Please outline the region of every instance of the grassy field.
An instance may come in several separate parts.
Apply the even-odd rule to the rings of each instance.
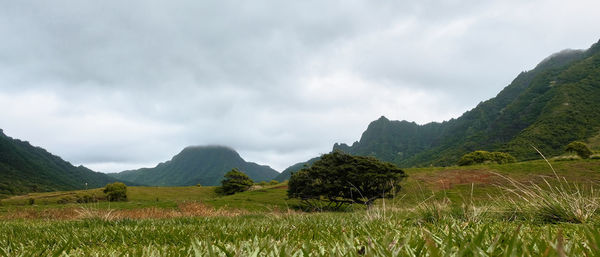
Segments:
[[[286,197],[287,185],[283,183],[229,196],[217,196],[212,187],[128,187],[128,202],[110,203],[103,201],[92,203],[76,203],[84,194],[102,199],[101,189],[64,192],[39,193],[5,199],[0,202],[0,256],[274,256],[600,256],[600,196],[596,190],[600,177],[600,161],[596,160],[552,161],[556,174],[543,160],[503,165],[407,169],[408,176],[398,198],[380,201],[372,209],[357,208],[340,212],[308,213],[302,212],[298,201]]]
[[[96,218],[70,221],[0,221],[0,255],[9,256],[314,256],[598,256],[600,251],[597,247],[600,243],[599,223],[584,224],[534,224],[529,222],[492,220],[483,222],[474,222],[452,217],[434,222],[423,222],[409,214],[395,212],[389,213],[360,211],[352,213],[282,214],[242,215],[234,217],[206,217],[139,220],[127,219],[110,221]]]

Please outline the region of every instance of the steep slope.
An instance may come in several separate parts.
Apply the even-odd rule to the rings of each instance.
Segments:
[[[95,188],[104,186],[118,180],[103,173],[95,172],[82,166],[76,167],[56,156],[39,147],[34,147],[27,142],[11,138],[7,136],[0,129],[0,198],[4,196],[36,192],[64,190],[86,189],[86,182],[89,188]]]
[[[586,51],[574,50],[566,50],[548,57],[530,71],[519,74],[511,84],[504,89],[495,97],[480,104],[460,117],[446,122],[421,125],[405,121],[391,121],[383,117],[371,123],[359,141],[349,146],[345,144],[335,144],[333,148],[353,154],[362,155],[371,155],[404,167],[430,165],[452,165],[465,153],[476,150],[497,150],[509,152],[521,160],[536,158],[536,154],[529,145],[534,144],[549,155],[560,154],[564,145],[574,140],[585,140],[600,133],[600,115],[598,111],[600,100],[600,41]]]
[[[305,167],[311,165],[315,162],[320,159],[320,157],[316,157],[304,162],[297,163],[287,168],[273,179],[282,182],[289,179],[294,171],[295,172],[296,172]]]
[[[209,186],[218,185],[223,178],[224,174],[233,168],[237,168],[246,174],[255,181],[268,181],[280,174],[268,166],[262,166],[251,162],[247,162],[234,150],[226,147],[218,146],[196,146],[194,147],[187,147],[169,161],[159,164],[153,168],[144,168],[136,170],[125,171],[114,174],[108,174],[114,177],[146,185],[159,186],[183,186],[199,184]]]

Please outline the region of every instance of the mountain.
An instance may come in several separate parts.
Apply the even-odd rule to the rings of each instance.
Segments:
[[[425,166],[433,165],[438,166],[454,165],[461,156],[474,150],[502,151],[510,153],[520,160],[540,158],[531,145],[535,146],[547,156],[562,154],[565,145],[575,140],[581,140],[600,145],[600,82],[600,41],[587,50],[564,50],[548,57],[542,61],[532,70],[521,73],[495,97],[481,103],[458,118],[443,122],[433,122],[422,125],[407,121],[392,121],[383,116],[369,124],[359,140],[351,145],[334,143],[333,149],[357,155],[372,156],[394,163],[402,167]],[[276,178],[281,181],[289,178],[290,174],[302,168],[305,163],[294,164]]]
[[[313,164],[315,162],[320,159],[320,157],[316,157],[304,162],[297,163],[287,168],[273,179],[282,182],[289,179],[291,176],[292,172],[295,172],[305,167],[305,166],[309,166]]]
[[[199,184],[207,186],[219,185],[225,174],[233,168],[237,168],[246,174],[255,181],[267,181],[272,179],[280,173],[267,166],[263,166],[251,162],[247,162],[234,150],[228,147],[216,146],[196,146],[183,149],[180,153],[176,155],[169,161],[159,164],[153,168],[145,168],[120,172],[121,173],[109,174],[116,178],[152,186],[186,186]]]
[[[586,140],[600,134],[600,65],[600,41],[586,51],[578,50],[564,50],[545,59],[532,70],[520,74],[495,97],[481,103],[458,118],[440,123],[434,122],[422,125],[406,121],[391,121],[384,117],[379,118],[371,123],[358,141],[350,146],[343,144],[335,144],[333,149],[359,155],[371,155],[383,160],[392,162],[404,167],[434,165],[453,165],[463,154],[476,150],[503,151],[510,153],[521,161],[539,157],[530,145],[535,146],[548,156],[562,154],[565,145],[574,140]]]
[[[87,187],[92,188],[102,187],[118,180],[103,173],[95,172],[85,167],[81,166],[76,167],[56,156],[39,147],[34,147],[30,143],[6,136],[0,128],[0,198],[10,195],[15,195],[33,192],[85,189],[87,182]]]

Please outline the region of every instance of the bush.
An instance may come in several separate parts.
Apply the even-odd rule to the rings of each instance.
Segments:
[[[69,197],[61,197],[61,198],[57,200],[57,204],[66,204],[71,202],[71,198]]]
[[[369,207],[376,199],[393,197],[400,189],[400,183],[406,176],[403,170],[390,163],[380,161],[372,157],[354,156],[338,151],[324,155],[309,168],[305,168],[293,174],[289,181],[288,198],[298,198],[311,207],[319,205],[321,201],[328,202],[328,206],[336,209],[345,204],[359,203]]]
[[[126,201],[127,199],[127,188],[125,184],[120,182],[116,182],[111,184],[107,184],[103,192],[106,194],[109,201]]]
[[[582,158],[585,159],[589,158],[592,154],[592,152],[587,146],[585,143],[578,141],[574,141],[566,146],[565,151],[575,153]]]
[[[476,151],[466,154],[456,163],[460,166],[472,165],[476,164],[489,163],[494,163],[501,164],[512,163],[516,162],[516,158],[507,153],[501,152]]]
[[[77,195],[76,202],[79,203],[88,203],[97,202],[97,200],[94,196],[87,194],[83,194],[85,195]]]
[[[247,175],[235,168],[224,175],[225,179],[221,181],[222,186],[217,189],[217,193],[224,195],[229,195],[234,194],[238,192],[242,192],[246,191],[250,189],[254,183]]]

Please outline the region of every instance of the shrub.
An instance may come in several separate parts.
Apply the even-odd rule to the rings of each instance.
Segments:
[[[488,163],[492,163],[503,164],[516,162],[516,159],[511,155],[507,153],[501,152],[476,151],[475,151],[470,153],[466,154],[459,160],[457,164],[461,166],[472,165],[477,164]]]
[[[83,194],[85,195],[77,195],[76,203],[86,203],[97,202],[97,200],[94,196],[87,194]]]
[[[127,199],[127,188],[125,184],[120,182],[116,182],[111,184],[107,184],[103,192],[106,194],[109,201],[126,201]]]
[[[568,152],[573,152],[575,153],[582,158],[585,159],[589,158],[592,154],[592,152],[587,146],[585,143],[578,141],[574,141],[566,146],[565,151]]]
[[[393,197],[400,188],[399,184],[406,176],[403,170],[390,163],[380,161],[372,157],[354,156],[337,151],[329,154],[322,155],[320,160],[316,161],[311,167],[305,168],[293,174],[289,181],[288,198],[298,198],[311,207],[323,200],[335,209],[345,204],[359,203],[369,207],[376,199]]]
[[[68,197],[61,197],[61,198],[57,200],[57,204],[66,204],[70,202],[72,200]]]
[[[246,191],[250,189],[254,183],[247,175],[235,168],[224,175],[225,179],[221,181],[222,186],[217,189],[217,193],[225,195],[229,195],[234,194],[238,192],[242,192]]]
[[[262,186],[266,186],[269,184],[265,181],[260,181],[262,182],[257,183],[257,185]]]

